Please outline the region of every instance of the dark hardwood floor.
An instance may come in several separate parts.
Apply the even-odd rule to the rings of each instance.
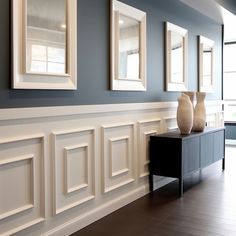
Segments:
[[[109,215],[77,232],[73,236],[162,236],[189,236],[193,235],[206,236],[236,236],[236,148],[226,147],[226,168],[223,173],[221,169],[221,162],[218,162],[209,167],[205,168],[201,173],[196,173],[184,179],[184,194],[182,198],[178,197],[178,182],[175,181],[141,198]]]

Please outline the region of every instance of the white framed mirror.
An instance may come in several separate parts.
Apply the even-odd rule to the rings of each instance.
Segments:
[[[199,62],[199,91],[202,92],[212,93],[213,91],[213,83],[214,73],[213,69],[214,53],[214,41],[210,39],[200,35],[198,38],[199,56],[198,54]]]
[[[143,91],[147,90],[146,89],[146,13],[128,5],[120,2],[116,0],[111,0],[111,80],[110,82],[112,90]]]
[[[13,89],[58,89],[73,90],[77,89],[77,0],[71,0],[12,0],[12,19],[13,23],[12,27],[13,47]]]
[[[168,91],[184,91],[188,90],[188,82],[187,73],[188,63],[187,65],[188,59],[188,31],[181,27],[171,23],[165,21],[165,57],[166,61],[165,67],[166,71],[165,90]]]

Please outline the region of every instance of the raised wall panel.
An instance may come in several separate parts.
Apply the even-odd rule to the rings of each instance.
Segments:
[[[17,157],[8,159],[0,162],[0,181],[1,183],[0,188],[0,192],[2,196],[3,200],[7,200],[8,204],[2,204],[0,210],[0,220],[32,208],[34,207],[34,184],[35,186],[34,179],[34,172],[33,155],[25,155]],[[18,189],[20,185],[21,194],[17,194],[17,202],[14,195],[12,194],[14,189]],[[7,180],[8,184],[4,184],[5,180]],[[17,177],[15,176],[17,173]]]
[[[113,138],[109,140],[110,150],[110,177],[114,177],[127,173],[129,170],[129,160],[131,157],[130,158],[129,143],[130,143],[128,135],[123,137]],[[120,153],[123,153],[123,155],[120,155]]]
[[[176,122],[176,117],[165,117],[164,120],[164,124],[165,122],[164,128],[165,132],[172,131],[178,129],[177,120]]]
[[[206,122],[208,127],[216,127],[216,113],[209,113],[211,114],[207,114],[206,117]]]
[[[53,132],[54,156],[54,213],[58,214],[65,211],[82,204],[90,200],[95,198],[95,171],[94,167],[95,155],[95,151],[94,128],[86,128],[88,129],[74,130],[69,130],[57,132]]]
[[[153,120],[148,120],[140,121],[138,122],[139,132],[138,142],[139,164],[139,176],[140,178],[149,175],[148,164],[149,166],[149,142],[150,136],[160,132],[161,128],[161,119],[155,119]]]
[[[109,125],[105,125],[102,127],[103,141],[103,189],[104,193],[106,193],[119,188],[134,181],[134,159],[133,155],[134,151],[134,123],[123,123],[125,124]]]
[[[78,191],[84,188],[88,187],[88,174],[89,170],[88,159],[89,158],[88,153],[88,143],[87,143],[79,145],[71,146],[65,148],[65,161],[66,161],[65,165],[66,185],[66,194],[71,193],[75,191]],[[79,169],[80,171],[77,170]]]
[[[221,112],[217,112],[217,120],[216,118],[217,127],[224,127],[224,113],[222,110]]]
[[[33,136],[16,138],[10,139],[0,140],[0,207],[0,227],[6,236],[20,231],[33,225],[43,221],[45,217],[44,214],[44,171],[44,135],[35,135]]]

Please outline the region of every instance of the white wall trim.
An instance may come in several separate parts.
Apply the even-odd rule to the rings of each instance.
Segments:
[[[6,159],[4,159],[5,155],[0,155],[1,160],[0,161],[0,166],[4,166],[10,164],[23,161],[30,161],[30,176],[31,180],[29,193],[31,197],[31,199],[29,203],[7,212],[0,215],[0,221],[5,220],[7,222],[12,220],[17,218],[22,221],[22,223],[13,225],[12,229],[8,230],[2,234],[1,229],[0,232],[1,235],[11,235],[25,229],[35,225],[41,222],[45,221],[45,164],[45,152],[44,148],[45,142],[45,138],[44,134],[37,133],[30,135],[19,136],[15,135],[7,138],[0,139],[0,145],[8,145],[8,148],[1,150],[2,152],[6,151]],[[36,144],[40,144],[40,147],[35,147],[34,151],[38,150],[37,151],[37,156],[32,152],[31,154],[32,149],[27,152],[28,145],[19,145],[19,144],[27,141],[38,140],[40,141]],[[24,213],[26,216],[28,212],[28,220],[24,220]],[[37,186],[38,190],[37,197],[36,195],[36,184]],[[12,150],[13,147],[13,150],[10,155],[7,151]],[[19,149],[19,147],[25,147],[25,150]],[[7,184],[7,179],[5,179],[5,184]],[[18,149],[21,153],[17,154]],[[30,209],[33,212],[30,215]],[[37,184],[36,182],[36,174],[37,176]],[[19,193],[17,191],[16,198]],[[8,221],[4,219],[8,217]],[[36,159],[39,159],[37,164]],[[36,167],[39,169],[36,172]],[[14,216],[18,214],[18,217]]]
[[[86,226],[118,209],[124,206],[145,195],[149,192],[149,187],[148,185],[144,185],[137,189],[122,196],[102,205],[101,206],[94,209],[94,210],[84,214],[70,221],[65,224],[58,227],[42,235],[43,236],[62,236],[71,234],[81,229]]]
[[[231,146],[236,146],[236,140],[230,139],[226,139],[225,142],[226,145]]]
[[[1,221],[0,234],[14,233],[28,228],[19,235],[67,235],[84,227],[148,193],[148,155],[147,144],[149,135],[156,132],[160,133],[165,132],[172,127],[176,126],[176,116],[177,102],[156,102],[154,103],[140,103],[76,106],[49,107],[5,109],[0,109],[0,145],[4,146],[0,150],[0,161],[1,169],[0,174],[5,175],[9,173],[13,176],[19,175],[24,192],[20,192],[23,200],[20,199],[16,188],[13,189],[15,193],[11,202],[16,203],[15,209],[26,206],[25,202],[34,205],[32,209],[20,212],[20,217],[11,216],[10,207],[8,212],[10,215],[7,220]],[[21,169],[8,170],[5,164],[19,159],[23,154],[30,158],[34,155],[35,168],[34,191],[33,196],[35,201],[28,201],[29,183],[24,189],[24,174]],[[223,125],[222,106],[222,101],[210,101],[205,103],[208,113],[207,119],[212,126],[218,127]],[[155,189],[169,182],[169,178],[155,177]],[[46,222],[41,224],[33,226],[43,220]],[[27,175],[30,169],[27,162]],[[66,161],[66,150],[69,156]],[[69,165],[65,168],[67,160]]]
[[[57,116],[78,115],[96,113],[102,113],[111,112],[143,110],[154,109],[162,109],[177,108],[177,102],[155,102],[151,103],[132,103],[112,104],[90,105],[68,106],[62,106],[42,107],[16,108],[0,109],[0,121],[12,119],[26,119],[35,118],[52,117]],[[207,101],[204,103],[208,106],[224,105],[222,100],[215,100],[213,101]]]
[[[42,236],[60,236],[69,235],[85,227],[99,219],[109,214],[130,203],[148,194],[149,190],[149,185],[144,185],[120,197],[106,203],[97,208],[94,209],[94,210],[79,216],[79,217],[75,218],[67,223],[57,227],[50,231],[46,233],[41,235]],[[155,189],[157,189],[175,180],[176,179],[170,178],[160,178],[160,181],[155,185]]]
[[[91,200],[95,198],[95,177],[94,162],[95,156],[94,152],[95,138],[94,139],[95,133],[95,128],[91,128],[72,129],[56,131],[52,132],[52,143],[53,165],[53,198],[54,206],[53,204],[54,215],[56,215],[86,202]],[[79,190],[87,188],[88,192],[89,183],[88,185],[89,179],[89,163],[90,163],[91,167],[91,175],[92,187],[91,185],[92,190],[91,194],[80,199],[81,198],[75,199],[72,203],[68,203],[64,206],[60,206],[58,187],[59,189],[59,182],[57,178],[60,173],[60,169],[58,170],[57,164],[61,157],[58,154],[58,140],[60,136],[63,136],[75,134],[80,135],[87,132],[90,133],[93,141],[91,145],[92,145],[91,150],[92,148],[90,155],[92,160],[89,162],[89,157],[88,151],[89,147],[89,143],[82,142],[75,145],[75,144],[67,146],[59,147],[64,151],[62,157],[65,158],[65,150],[72,149],[80,147],[86,147],[86,168],[85,172],[87,173],[86,177],[87,179],[87,183],[84,183],[84,186],[78,186],[77,190]],[[68,188],[67,178],[68,174],[67,168],[64,168],[65,172],[64,180],[63,180],[67,190],[65,194],[73,194],[75,189],[71,192]],[[79,197],[79,191],[76,196]],[[68,196],[63,196],[64,198],[68,198]]]

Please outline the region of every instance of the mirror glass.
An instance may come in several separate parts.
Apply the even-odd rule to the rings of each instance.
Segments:
[[[202,60],[203,72],[203,86],[211,86],[212,82],[212,47],[206,44],[203,44],[203,56]]]
[[[199,43],[198,47],[199,47],[198,53],[199,67],[199,82],[198,80],[199,87],[199,91],[202,92],[212,93],[214,90],[213,82],[214,74],[214,68],[213,64],[214,58],[214,41],[210,39],[203,36],[199,35],[198,39]]]
[[[184,52],[183,45],[183,36],[174,31],[170,31],[171,37],[171,62],[170,60],[171,66],[171,82],[176,83],[183,83],[184,79],[183,70]]]
[[[66,31],[66,21],[67,17],[66,10],[66,5],[67,0],[26,0],[27,5],[26,26],[26,72],[40,74],[40,73],[47,74],[67,74],[66,61]]]
[[[139,40],[140,32],[140,23],[139,21],[124,15],[120,14],[118,23],[119,25],[119,78],[122,79],[139,79],[140,77],[140,38]]]
[[[188,30],[184,28],[169,22],[165,22],[165,63],[166,61],[165,68],[166,75],[165,82],[165,91],[188,91]]]

